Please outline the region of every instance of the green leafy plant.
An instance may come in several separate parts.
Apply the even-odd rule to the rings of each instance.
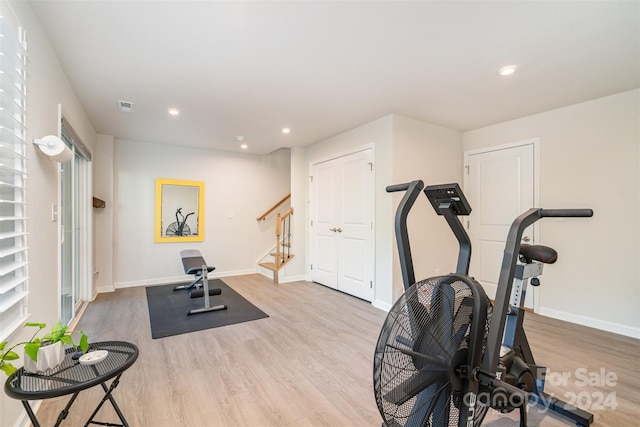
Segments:
[[[9,348],[5,351],[6,346],[8,345],[8,341],[0,342],[0,369],[8,376],[9,376],[18,369],[8,361],[15,360],[19,358],[18,354],[13,351],[13,350],[18,344]]]
[[[19,355],[13,350],[22,345],[26,354],[33,360],[37,362],[38,351],[41,347],[59,342],[70,345],[77,349],[78,347],[84,354],[88,349],[89,345],[87,335],[81,331],[67,331],[68,326],[63,326],[59,320],[53,327],[50,333],[46,334],[41,338],[37,337],[38,333],[47,326],[45,323],[38,323],[28,322],[23,326],[28,327],[36,327],[38,328],[29,341],[21,342],[7,348],[9,342],[5,341],[0,343],[0,370],[4,372],[8,376],[14,373],[17,369],[10,361],[19,359]],[[80,339],[77,345],[73,341],[72,334],[80,334]]]

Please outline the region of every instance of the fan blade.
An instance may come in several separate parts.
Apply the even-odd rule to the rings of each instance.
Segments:
[[[449,390],[445,389],[439,393],[435,402],[435,406],[432,412],[432,427],[449,427],[450,415],[450,410],[451,398]]]
[[[449,363],[441,357],[433,357],[429,355],[411,350],[401,348],[387,343],[387,347],[389,347],[413,358],[419,358],[425,361],[433,363],[429,367],[429,371],[449,371]]]
[[[432,385],[437,381],[442,381],[443,377],[442,375],[435,375],[430,371],[417,371],[412,376],[395,387],[383,396],[386,401],[399,406],[405,403],[427,388]],[[448,376],[447,374],[444,378]]]
[[[424,354],[426,353],[446,358],[451,357],[457,349],[459,343],[454,343],[452,339],[453,334],[455,291],[451,286],[445,283],[441,283],[433,289],[431,297],[431,309],[428,313],[417,326],[417,338],[414,350]]]
[[[411,414],[410,414],[405,423],[405,427],[423,427],[430,424],[428,424],[429,417],[432,417],[432,421],[437,415],[436,408],[443,395],[448,399],[450,394],[448,388],[448,381],[440,381],[433,384],[418,395]],[[430,425],[435,426],[435,424]]]

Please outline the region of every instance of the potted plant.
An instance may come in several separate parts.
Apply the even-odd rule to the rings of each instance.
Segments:
[[[31,372],[41,372],[56,366],[64,360],[65,352],[65,344],[81,349],[83,353],[87,351],[88,347],[88,339],[85,333],[80,331],[71,332],[67,331],[68,326],[63,326],[60,321],[53,326],[52,331],[41,338],[37,338],[37,334],[46,327],[46,323],[37,323],[29,322],[25,324],[25,327],[36,327],[38,328],[29,341],[21,342],[10,347],[6,350],[8,343],[4,342],[0,343],[0,369],[8,376],[18,369],[9,362],[19,358],[18,354],[12,350],[23,344],[25,354],[30,357],[25,358],[24,366],[26,371]],[[78,346],[74,342],[71,336],[75,333],[80,334],[80,340]]]

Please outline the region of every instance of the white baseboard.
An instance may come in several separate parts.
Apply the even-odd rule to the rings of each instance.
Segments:
[[[96,294],[113,292],[115,291],[115,287],[111,286],[101,286],[96,288]],[[95,299],[96,295],[95,296],[94,294],[93,299]]]
[[[389,312],[392,307],[392,305],[386,302],[384,302],[379,300],[375,300],[371,302],[372,306],[373,306],[386,312]]]
[[[290,276],[282,278],[280,278],[280,284],[287,283],[289,283],[299,281],[305,281],[306,279],[307,278],[303,275],[300,275],[296,276]]]
[[[640,328],[620,324],[606,321],[585,316],[578,315],[557,310],[541,307],[539,313],[539,314],[545,316],[561,320],[610,332],[638,339],[640,338]]]
[[[163,278],[147,279],[131,281],[117,282],[114,284],[116,289],[144,286],[152,286],[192,281],[194,276],[188,275],[190,276],[180,275],[182,276],[165,277]],[[210,279],[220,278],[250,274],[254,274],[257,272],[253,269],[246,270],[224,271],[213,271],[206,276]]]
[[[209,277],[217,278],[221,278],[235,276],[239,276],[251,274],[255,274],[256,272],[255,268],[253,269],[240,270],[232,271],[228,271],[222,272],[213,276],[210,275]]]
[[[189,281],[193,276],[188,276],[180,275],[182,276],[165,277],[163,278],[147,279],[131,281],[118,282],[114,283],[114,289],[120,289],[133,287],[146,286],[161,285]]]
[[[297,276],[289,276],[285,277],[279,276],[279,284],[283,284],[288,283],[299,281],[305,281],[306,277],[303,275],[299,275]],[[273,273],[272,271],[262,267],[258,267],[257,273],[262,275],[268,279],[273,280]]]

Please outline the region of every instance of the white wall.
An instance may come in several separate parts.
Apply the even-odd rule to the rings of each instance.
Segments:
[[[56,255],[58,251],[58,223],[51,222],[51,206],[58,203],[58,187],[59,165],[47,158],[34,146],[29,144],[27,148],[27,166],[28,170],[27,183],[29,265],[30,286],[29,309],[32,314],[30,321],[42,322],[52,325],[59,319],[58,264]],[[31,141],[35,138],[58,133],[58,104],[62,104],[65,115],[84,142],[92,149],[95,145],[96,135],[70,85],[68,80],[35,15],[28,2],[9,2],[27,32],[28,46],[27,87],[27,141]],[[8,398],[4,393],[0,393],[0,426],[12,426],[23,414],[23,408],[20,402]],[[29,338],[20,330],[10,341],[15,341]]]
[[[540,222],[540,243],[553,247],[559,251],[559,262],[545,268],[540,289],[540,313],[546,315],[631,336],[640,337],[640,221],[639,203],[640,197],[640,89],[599,99],[464,133],[463,144],[465,151],[537,137],[540,141],[540,208],[593,208],[594,218],[562,221],[547,219]]]
[[[256,221],[256,217],[290,192],[290,150],[283,149],[266,156],[259,156],[116,139],[114,156],[115,220],[114,263],[114,283],[116,288],[161,283],[185,278],[179,255],[180,250],[191,248],[199,249],[208,263],[216,267],[211,276],[224,276],[256,272],[257,261],[275,245],[275,235],[271,225]],[[204,242],[176,243],[154,243],[155,178],[162,178],[201,181],[205,182],[204,223]]]
[[[98,135],[94,156],[95,161],[93,167],[93,195],[105,202],[105,208],[94,209],[94,272],[94,293],[113,291],[113,247],[114,225],[114,205],[115,201],[113,187],[114,161],[113,157],[114,151],[114,137],[105,135]]]
[[[309,220],[307,207],[308,195],[307,197],[308,183],[306,155],[306,148],[302,147],[293,147],[291,150],[291,172],[290,177],[291,202],[290,204],[294,211],[291,224],[292,224],[292,250],[295,256],[294,260],[286,265],[279,274],[279,282],[284,283],[288,281],[305,280],[305,267],[307,264],[306,241],[305,230]]]
[[[399,115],[393,115],[393,183],[397,184],[422,179],[425,186],[450,183],[459,183],[462,187],[463,171],[462,133]],[[420,280],[437,275],[454,272],[457,264],[458,248],[457,241],[443,217],[437,215],[425,196],[422,193],[415,203],[408,218],[408,227],[416,280]],[[404,291],[396,244],[394,239],[393,246],[393,300],[395,301]],[[394,193],[392,202],[394,213],[404,193]]]

